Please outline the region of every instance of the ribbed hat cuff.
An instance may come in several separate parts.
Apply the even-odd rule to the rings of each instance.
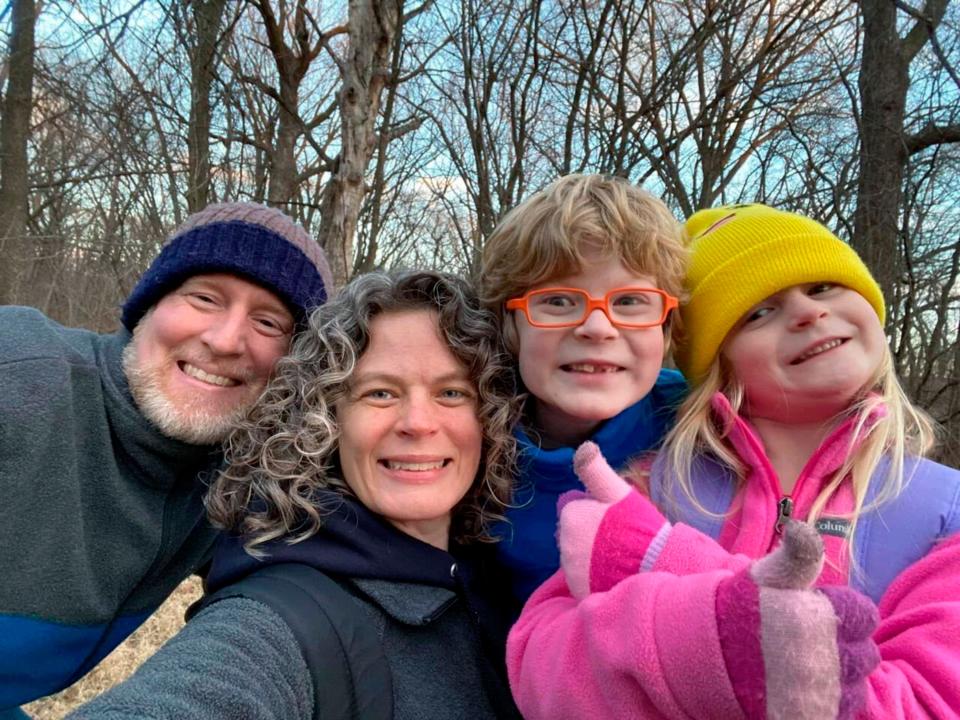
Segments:
[[[881,290],[855,251],[838,239],[824,234],[782,236],[753,245],[747,250],[732,256],[701,279],[682,310],[685,338],[675,352],[677,366],[692,384],[699,383],[707,373],[726,336],[747,310],[770,295],[797,284],[825,281],[847,286],[861,294],[871,304],[882,324],[885,317],[885,307]]]
[[[226,222],[214,222],[193,228],[170,241],[144,274],[123,306],[122,324],[131,331],[147,311],[166,294],[175,289],[191,276],[220,272],[234,274],[252,281],[277,295],[289,307],[297,323],[302,322],[306,312],[327,300],[327,290],[316,267],[304,252],[282,235],[260,225],[235,220]]]

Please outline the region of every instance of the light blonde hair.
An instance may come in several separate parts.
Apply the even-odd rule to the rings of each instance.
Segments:
[[[909,479],[905,474],[905,461],[908,456],[922,457],[932,449],[935,439],[934,424],[926,414],[911,403],[896,376],[891,351],[886,347],[873,379],[863,387],[850,407],[836,419],[838,423],[853,417],[850,451],[841,466],[830,478],[813,503],[807,521],[812,522],[819,518],[826,504],[847,476],[851,477],[855,501],[852,513],[848,550],[852,552],[852,541],[872,477],[884,454],[889,458],[889,469],[876,488],[871,507],[880,505],[901,493]],[[718,351],[703,382],[693,390],[679,410],[677,422],[665,439],[662,451],[665,455],[664,492],[667,503],[676,508],[681,493],[702,513],[711,514],[697,499],[692,480],[694,458],[702,454],[710,454],[733,471],[741,484],[745,481],[746,469],[726,440],[732,425],[719,422],[711,408],[711,399],[716,392],[723,392],[737,413],[744,403],[744,387]]]
[[[518,205],[503,217],[485,243],[480,279],[480,294],[484,304],[505,319],[504,302],[551,278],[578,272],[585,266],[583,250],[596,248],[616,256],[635,273],[653,275],[659,288],[681,299],[688,255],[683,238],[683,228],[664,203],[646,191],[624,179],[612,176],[571,174],[563,177]],[[515,355],[518,350],[511,323],[504,323],[505,341]],[[679,332],[679,316],[674,312],[670,321],[672,335]]]

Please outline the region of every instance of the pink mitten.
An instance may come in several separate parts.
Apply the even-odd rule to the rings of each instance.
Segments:
[[[665,535],[670,526],[653,504],[612,470],[594,443],[587,442],[579,447],[574,457],[574,469],[588,492],[572,491],[563,495],[558,502],[558,540],[561,562],[571,594],[578,599],[591,593],[607,591],[622,579],[638,572],[651,544],[658,535]]]
[[[879,661],[879,653],[871,637],[879,618],[873,602],[848,587],[835,586],[821,590],[810,589],[823,565],[823,547],[820,537],[809,524],[792,522],[787,526],[781,547],[719,585],[716,600],[718,629],[725,662],[736,696],[748,718],[794,718],[801,720],[820,718],[851,719],[866,702],[866,678]]]

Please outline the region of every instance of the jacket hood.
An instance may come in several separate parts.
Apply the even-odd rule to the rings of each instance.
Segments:
[[[324,523],[318,533],[294,545],[280,539],[257,547],[266,554],[260,559],[251,556],[243,550],[244,537],[228,534],[221,538],[206,579],[206,591],[213,592],[266,565],[292,562],[306,564],[332,576],[422,584],[454,590],[457,586],[454,570],[457,560],[468,553],[467,549],[451,545],[451,552],[441,550],[401,532],[352,498],[331,492],[338,501],[336,509],[324,519]]]

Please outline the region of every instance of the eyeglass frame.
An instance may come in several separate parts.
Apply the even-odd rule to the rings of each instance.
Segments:
[[[506,310],[522,310],[530,326],[548,329],[559,329],[579,326],[586,322],[594,310],[600,309],[614,327],[630,329],[642,329],[663,326],[669,318],[670,312],[679,308],[679,300],[662,289],[637,286],[626,286],[610,290],[600,298],[595,297],[582,288],[560,287],[550,287],[531,290],[521,296],[506,300]],[[587,301],[583,316],[578,322],[544,323],[533,320],[529,310],[529,301],[531,297],[550,292],[574,292],[586,297]],[[656,293],[663,298],[664,308],[660,321],[651,323],[625,323],[614,319],[609,311],[609,300],[612,295],[630,290]]]

